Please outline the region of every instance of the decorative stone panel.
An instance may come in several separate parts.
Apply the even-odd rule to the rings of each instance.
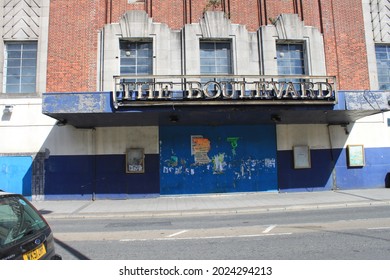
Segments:
[[[152,23],[152,19],[148,17],[148,15],[143,11],[131,11],[133,12],[128,12],[124,14],[119,23],[122,37],[127,38],[141,37],[140,38],[151,36],[149,34],[150,26]]]
[[[258,32],[258,36],[260,39],[261,52],[263,56],[261,68],[261,73],[265,75],[277,75],[276,45],[278,41],[285,42],[303,42],[305,49],[305,56],[307,61],[306,70],[308,75],[319,76],[324,76],[327,74],[325,62],[325,51],[323,37],[319,30],[317,28],[310,26],[306,26],[302,20],[295,14],[281,14],[269,25],[261,27]]]
[[[38,39],[39,35],[42,1],[40,0],[3,0],[5,1],[3,9],[3,17],[2,36],[4,40],[26,40],[30,39],[34,40]]]
[[[372,0],[369,2],[370,6],[370,11],[372,27],[373,36],[376,43],[385,43],[383,42],[390,43],[390,0]]]
[[[200,28],[202,32],[202,37],[205,38],[228,38],[231,33],[231,22],[226,16],[224,12],[205,12],[203,18],[201,18],[200,23]]]

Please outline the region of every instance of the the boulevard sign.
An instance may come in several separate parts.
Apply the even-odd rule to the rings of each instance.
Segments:
[[[262,103],[271,101],[284,104],[299,103],[334,103],[336,100],[336,88],[334,77],[303,77],[288,80],[286,79],[281,80],[280,77],[266,78],[270,81],[265,80],[264,76],[257,80],[252,77],[250,79],[241,77],[230,77],[224,80],[219,78],[206,80],[201,76],[202,82],[196,81],[190,81],[181,75],[179,82],[175,76],[171,81],[163,81],[160,76],[158,80],[154,78],[141,81],[139,80],[124,78],[119,76],[115,78],[115,87],[113,95],[114,106],[159,105],[179,104],[183,105],[208,104],[214,105],[223,104],[229,104]]]

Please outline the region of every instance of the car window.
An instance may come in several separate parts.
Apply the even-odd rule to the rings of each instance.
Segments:
[[[20,241],[39,230],[48,226],[46,222],[41,217],[29,204],[29,203],[19,196],[4,196],[0,198],[0,248],[4,248],[13,244],[18,241]]]

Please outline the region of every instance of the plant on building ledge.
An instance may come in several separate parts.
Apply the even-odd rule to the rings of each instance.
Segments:
[[[203,11],[203,15],[206,11],[223,11],[226,18],[230,19],[230,13],[226,13],[224,8],[222,4],[222,0],[208,0],[208,1]]]
[[[204,10],[205,11],[211,10],[213,11],[217,10],[221,10],[221,0],[208,0],[208,2],[205,7]]]

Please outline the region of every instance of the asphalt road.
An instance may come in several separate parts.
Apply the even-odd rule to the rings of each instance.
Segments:
[[[175,217],[111,219],[67,219],[49,220],[56,238],[57,251],[64,259],[149,260],[173,260],[177,259],[196,260],[229,260],[233,259],[250,260],[302,260],[361,259],[365,260],[390,259],[390,206],[367,206],[365,207],[329,209],[323,210],[289,211],[264,213]]]

